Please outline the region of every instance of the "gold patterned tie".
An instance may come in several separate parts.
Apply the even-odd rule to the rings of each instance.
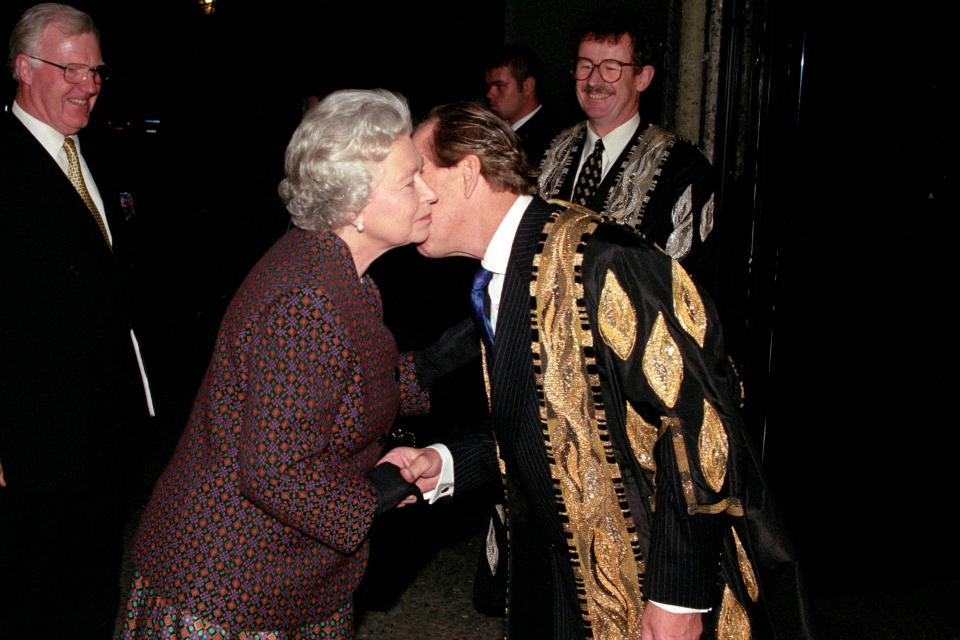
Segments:
[[[108,246],[112,251],[112,246],[105,225],[104,221],[88,191],[81,170],[78,156],[74,142],[71,137],[65,137],[63,148],[67,156],[69,165],[68,177],[90,212],[93,216]]]

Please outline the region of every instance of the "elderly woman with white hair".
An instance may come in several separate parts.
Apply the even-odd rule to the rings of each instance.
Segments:
[[[421,177],[421,161],[411,141],[411,117],[403,99],[383,90],[334,92],[307,113],[289,143],[280,191],[296,227],[279,240],[249,273],[226,312],[209,367],[178,448],[154,490],[134,545],[134,582],[120,622],[123,637],[343,638],[352,636],[352,600],[368,559],[366,537],[375,516],[416,492],[391,464],[375,467],[380,439],[400,408],[423,409],[425,394],[416,384],[411,359],[399,357],[393,337],[383,323],[379,293],[366,272],[372,261],[391,248],[426,239],[435,195]]]

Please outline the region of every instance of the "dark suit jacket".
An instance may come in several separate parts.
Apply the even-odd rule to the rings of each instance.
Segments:
[[[522,146],[532,167],[538,167],[545,151],[554,137],[559,132],[560,127],[547,107],[542,107],[533,117],[515,131],[520,138]]]
[[[114,242],[114,251],[109,250],[92,216],[62,170],[17,118],[10,113],[0,118],[0,399],[0,456],[10,491],[80,491],[95,486],[112,488],[126,459],[122,455],[135,427],[131,420],[145,416],[143,391],[129,335],[128,300],[131,265],[127,230],[119,195],[102,160],[85,140],[81,149],[103,199]]]

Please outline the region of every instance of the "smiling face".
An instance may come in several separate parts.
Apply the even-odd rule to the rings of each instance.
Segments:
[[[581,107],[586,114],[591,127],[597,135],[602,137],[631,118],[639,111],[639,94],[648,87],[653,77],[653,67],[648,65],[643,67],[624,66],[621,77],[615,82],[607,82],[602,79],[598,69],[594,69],[590,76],[583,80],[576,80],[576,94]],[[604,60],[612,59],[625,63],[633,62],[633,41],[629,35],[623,34],[616,41],[608,40],[585,39],[580,44],[577,56],[589,60],[595,65]]]
[[[389,154],[374,171],[375,185],[367,203],[358,214],[358,220],[362,221],[365,228],[363,235],[365,242],[371,242],[384,251],[402,245],[421,242],[426,239],[431,222],[431,204],[436,201],[436,195],[423,178],[421,171],[421,160],[409,136],[403,136],[395,142]]]
[[[95,80],[97,74],[91,73],[82,83],[72,84],[65,80],[63,69],[31,58],[25,54],[19,54],[16,61],[20,81],[17,91],[17,101],[26,112],[50,126],[65,136],[73,135],[88,125],[90,116],[101,87]],[[30,53],[36,57],[61,65],[75,63],[93,67],[103,64],[98,39],[92,32],[66,36],[54,23],[44,29],[39,42],[38,50]]]

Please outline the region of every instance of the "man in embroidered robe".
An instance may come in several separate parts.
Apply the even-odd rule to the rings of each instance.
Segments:
[[[544,154],[539,181],[540,193],[546,199],[557,198],[576,202],[628,225],[682,263],[701,283],[714,272],[714,251],[709,239],[714,222],[713,174],[709,163],[692,144],[650,123],[641,121],[639,110],[641,94],[649,88],[655,75],[650,44],[632,14],[608,9],[587,16],[579,26],[575,58],[572,69],[577,99],[587,119],[560,133]],[[600,141],[602,161],[598,182],[584,194],[578,193],[585,163]]]
[[[428,257],[467,256],[478,258],[493,275],[487,290],[493,339],[485,359],[493,421],[492,431],[424,449],[396,448],[386,456],[432,500],[501,480],[505,489],[510,544],[508,634],[512,638],[696,639],[705,625],[721,639],[771,635],[766,612],[776,607],[776,619],[788,632],[777,637],[805,637],[806,621],[795,605],[797,568],[778,530],[770,501],[738,415],[739,387],[724,352],[714,308],[678,263],[622,225],[605,222],[585,208],[550,204],[534,196],[530,170],[514,133],[489,111],[477,105],[450,105],[434,109],[413,137],[424,162],[424,176],[438,194],[429,237],[419,250]]]

